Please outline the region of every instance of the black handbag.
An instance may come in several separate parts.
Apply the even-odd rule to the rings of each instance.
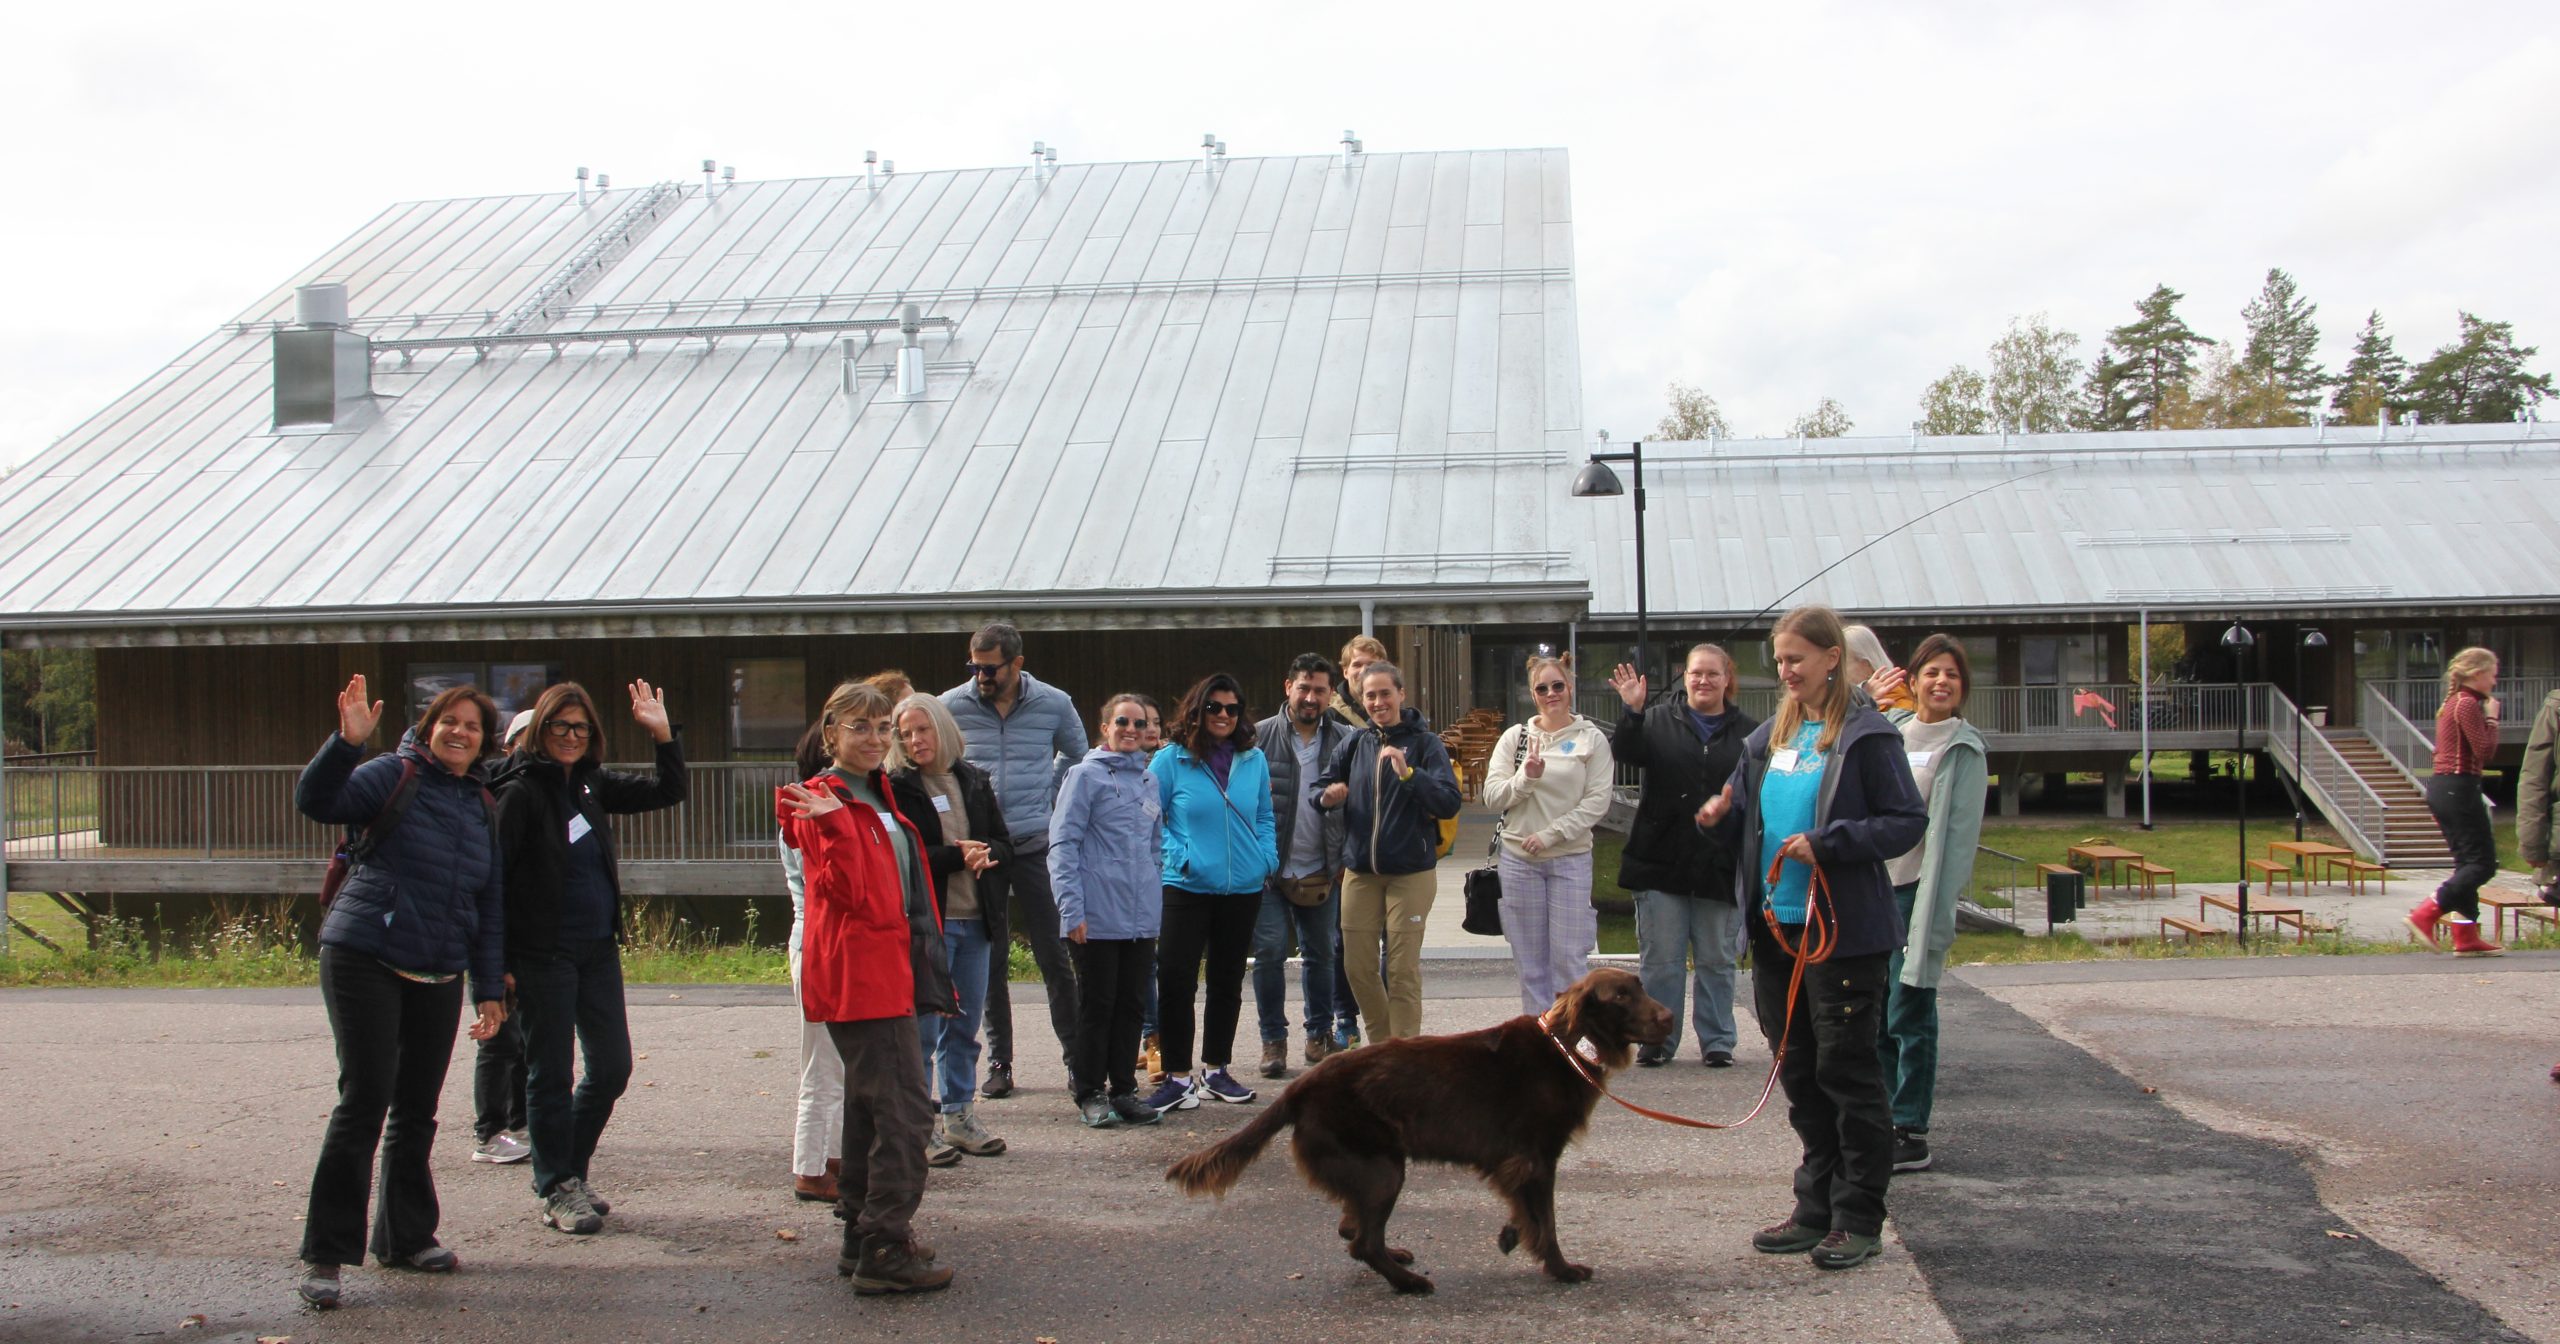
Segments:
[[[1488,846],[1488,863],[1468,871],[1463,880],[1465,911],[1461,926],[1463,931],[1480,936],[1504,936],[1500,908],[1502,891],[1497,859],[1501,831],[1498,825],[1495,836]],[[1520,738],[1515,739],[1515,771],[1525,750],[1525,740],[1528,727],[1523,724]]]

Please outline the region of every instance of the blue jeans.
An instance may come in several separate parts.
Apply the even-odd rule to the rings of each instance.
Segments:
[[[917,1016],[917,1027],[929,1096],[933,1095],[938,1082],[938,1109],[946,1115],[967,1112],[976,1091],[981,1047],[979,1035],[989,980],[989,941],[986,920],[974,918],[946,920],[942,932],[949,953],[960,1014],[954,1017],[928,1013]]]
[[[1335,1016],[1340,895],[1338,882],[1319,906],[1298,906],[1277,888],[1266,889],[1253,934],[1253,978],[1260,1034],[1265,1044],[1288,1039],[1285,965],[1293,934],[1302,959],[1305,1035],[1330,1037]]]
[[[627,1086],[633,1064],[618,947],[612,938],[576,942],[540,951],[518,950],[512,967],[527,1040],[528,1122],[535,1194],[546,1196],[567,1178],[587,1179],[590,1160],[619,1096]],[[573,1044],[584,1056],[585,1070],[571,1091]]]
[[[1672,1032],[1660,1048],[1675,1055],[1680,1043],[1684,979],[1692,989],[1692,1021],[1701,1051],[1732,1051],[1737,1041],[1734,1006],[1743,925],[1734,902],[1655,891],[1639,891],[1635,895],[1640,977],[1647,994],[1673,1012]]]

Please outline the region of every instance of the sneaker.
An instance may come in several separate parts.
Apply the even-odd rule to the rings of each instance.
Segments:
[[[611,1215],[612,1205],[594,1189],[591,1183],[582,1182],[582,1188],[590,1207],[601,1217]]]
[[[469,1156],[475,1162],[506,1165],[526,1162],[531,1155],[531,1147],[508,1132],[500,1131],[481,1141]]]
[[[1256,1099],[1256,1092],[1240,1083],[1225,1066],[1212,1068],[1200,1077],[1197,1090],[1218,1101],[1234,1104],[1250,1103]]]
[[[1264,1041],[1261,1072],[1266,1079],[1284,1078],[1288,1072],[1288,1047],[1285,1039]]]
[[[852,1279],[856,1293],[863,1295],[934,1291],[948,1287],[954,1276],[952,1269],[936,1266],[916,1253],[911,1243],[871,1237],[862,1243],[860,1255],[849,1273],[840,1261],[839,1270]]]
[[[1187,1076],[1166,1077],[1158,1088],[1146,1098],[1145,1105],[1155,1112],[1187,1110],[1196,1108],[1201,1102],[1193,1086],[1192,1079]]]
[[[1895,1173],[1914,1172],[1929,1169],[1933,1160],[1926,1138],[1926,1132],[1896,1127],[1893,1149],[1892,1169]]]
[[[1304,1045],[1304,1062],[1311,1066],[1319,1062],[1333,1051],[1333,1045],[1330,1033],[1311,1033],[1306,1037]]]
[[[1725,1050],[1709,1050],[1703,1053],[1702,1062],[1706,1068],[1731,1068],[1735,1062],[1732,1052]]]
[[[1160,1112],[1139,1099],[1132,1093],[1122,1093],[1109,1098],[1109,1108],[1122,1123],[1133,1126],[1157,1124],[1160,1119]]]
[[[1818,1269],[1841,1270],[1851,1268],[1877,1258],[1882,1253],[1880,1236],[1852,1234],[1834,1229],[1809,1254],[1809,1259]]]
[[[1010,1095],[1016,1090],[1010,1064],[990,1064],[979,1090],[981,1098],[991,1100],[1000,1099]]]
[[[1336,1053],[1357,1048],[1363,1043],[1358,1022],[1354,1020],[1348,1020],[1336,1027],[1333,1037],[1332,1052]]]
[[[929,1139],[926,1146],[925,1163],[929,1168],[947,1168],[959,1165],[963,1160],[964,1156],[960,1149],[941,1140],[938,1125],[936,1131]]]
[[[1762,1229],[1753,1235],[1751,1243],[1756,1251],[1771,1254],[1791,1254],[1808,1252],[1821,1245],[1829,1234],[1827,1229],[1808,1227],[1791,1220]]]
[[[944,1112],[938,1120],[938,1137],[945,1143],[970,1156],[989,1157],[1005,1153],[1007,1146],[1004,1140],[988,1133],[978,1124],[971,1109],[956,1113]]]
[[[540,1221],[562,1232],[577,1235],[593,1234],[602,1228],[602,1218],[590,1203],[582,1182],[573,1177],[560,1182],[543,1201]]]
[[[1117,1117],[1112,1106],[1100,1094],[1085,1097],[1079,1104],[1080,1120],[1086,1127],[1100,1129],[1117,1124]]]
[[[446,1273],[458,1268],[458,1257],[451,1249],[438,1245],[432,1245],[404,1256],[379,1261],[384,1267],[426,1273]]]
[[[341,1299],[341,1282],[339,1265],[329,1264],[305,1263],[296,1290],[300,1300],[312,1307],[325,1310],[339,1306]]]
[[[1640,1067],[1657,1068],[1666,1065],[1673,1057],[1673,1051],[1667,1046],[1653,1045],[1643,1047],[1636,1056],[1636,1062]]]

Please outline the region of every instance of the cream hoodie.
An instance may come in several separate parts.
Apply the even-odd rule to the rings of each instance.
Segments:
[[[1534,719],[1506,731],[1494,746],[1481,792],[1484,801],[1503,815],[1502,841],[1513,857],[1529,859],[1520,842],[1537,835],[1544,846],[1538,860],[1590,851],[1593,829],[1610,807],[1615,765],[1606,730],[1578,714],[1560,731],[1551,735],[1539,730]],[[1532,747],[1543,757],[1542,775],[1534,780],[1520,771]]]

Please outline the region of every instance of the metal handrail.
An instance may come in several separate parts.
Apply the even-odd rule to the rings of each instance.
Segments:
[[[2389,803],[2360,776],[2324,734],[2310,724],[2291,699],[2272,686],[2259,686],[2257,699],[2268,727],[2263,744],[2270,758],[2294,777],[2350,846],[2369,859],[2381,859],[2388,832]],[[2295,755],[2297,741],[2307,762]]]
[[[2533,719],[2542,703],[2554,690],[2560,690],[2560,675],[2507,675],[2502,672],[2494,691],[2501,703],[2500,741],[2521,742],[2527,739]],[[2376,678],[2361,683],[2384,697],[2432,742],[2432,725],[2446,693],[2441,678]]]
[[[2365,682],[2360,689],[2358,725],[2367,737],[2414,787],[2422,787],[2424,778],[2432,774],[2433,737],[2402,712],[2392,695],[2375,682]]]

